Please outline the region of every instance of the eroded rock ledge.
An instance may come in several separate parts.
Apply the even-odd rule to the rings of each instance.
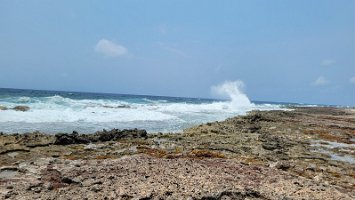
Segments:
[[[115,141],[124,138],[147,138],[147,132],[144,130],[135,129],[127,130],[111,129],[113,130],[109,131],[104,130],[100,132],[96,132],[95,134],[80,134],[74,131],[72,134],[68,134],[64,133],[55,135],[55,139],[54,144],[57,145],[81,144],[85,144],[89,143],[98,142]]]
[[[0,134],[0,198],[17,199],[165,199],[355,199],[354,157],[355,153],[355,111],[349,109],[327,108],[315,107],[317,108],[296,108],[292,111],[254,111],[245,116],[231,118],[221,122],[206,123],[186,130],[178,134],[147,134],[143,129],[102,131],[87,135],[78,133],[50,135],[36,132],[28,134]]]

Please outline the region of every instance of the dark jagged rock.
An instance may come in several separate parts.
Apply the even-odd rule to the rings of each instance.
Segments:
[[[79,134],[75,131],[71,134],[64,133],[58,134],[55,135],[55,140],[54,144],[59,145],[80,144],[85,144],[93,142],[100,142],[113,141],[118,140],[122,138],[146,138],[147,134],[146,130],[136,129],[123,130],[115,129],[110,130],[112,131],[107,131],[105,130],[97,132],[94,134]]]
[[[23,111],[24,112],[30,110],[30,107],[26,106],[15,106],[13,109],[13,110],[18,111]]]
[[[84,144],[92,142],[86,137],[88,136],[84,135],[80,135],[76,132],[75,131],[71,134],[64,133],[56,134],[55,137],[56,138],[54,144],[57,145],[61,145],[78,144]]]

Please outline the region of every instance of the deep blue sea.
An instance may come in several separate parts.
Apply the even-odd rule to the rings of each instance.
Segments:
[[[77,131],[81,133],[92,133],[99,130],[116,128],[120,129],[131,128],[140,128],[145,129],[149,132],[177,132],[189,127],[206,122],[222,120],[237,115],[244,114],[251,110],[263,110],[284,109],[285,104],[268,102],[249,102],[246,96],[240,102],[238,95],[230,94],[230,100],[172,97],[139,95],[95,93],[33,90],[11,89],[0,89],[0,104],[3,108],[0,112],[0,132],[9,133],[21,133],[39,131],[49,133],[68,132]],[[12,108],[19,105],[27,106],[31,109],[25,112],[12,110]]]

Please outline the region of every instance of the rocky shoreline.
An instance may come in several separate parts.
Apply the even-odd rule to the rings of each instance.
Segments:
[[[308,107],[306,108],[295,108],[291,111],[254,111],[245,116],[234,117],[221,122],[212,122],[193,127],[177,134],[147,134],[144,129],[101,131],[93,134],[65,133],[51,135],[37,132],[26,134],[0,134],[0,199],[355,199],[355,110],[326,107]]]

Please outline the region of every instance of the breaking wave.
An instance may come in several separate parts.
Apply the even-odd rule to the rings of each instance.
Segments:
[[[243,91],[243,89],[245,85],[242,81],[238,80],[236,81],[227,81],[222,84],[215,86],[212,87],[212,92],[220,96],[225,97],[227,96],[230,100],[230,104],[231,108],[238,109],[248,109],[252,107],[253,105],[247,96]]]
[[[29,106],[30,110],[25,112],[21,112],[10,109],[4,110],[0,110],[0,131],[7,132],[22,132],[39,130],[51,133],[61,131],[66,132],[70,132],[74,130],[80,131],[91,132],[99,130],[103,128],[143,128],[153,132],[172,132],[179,131],[190,126],[210,121],[223,120],[234,115],[244,114],[248,111],[256,109],[261,110],[265,110],[280,109],[280,105],[264,104],[253,104],[242,91],[243,85],[242,81],[233,81],[212,87],[212,91],[216,94],[228,97],[229,101],[221,100],[161,97],[126,95],[113,98],[102,94],[90,96],[86,95],[84,99],[81,93],[75,94],[75,93],[47,96],[14,96],[8,95],[0,100],[0,105],[10,108],[20,105]]]

